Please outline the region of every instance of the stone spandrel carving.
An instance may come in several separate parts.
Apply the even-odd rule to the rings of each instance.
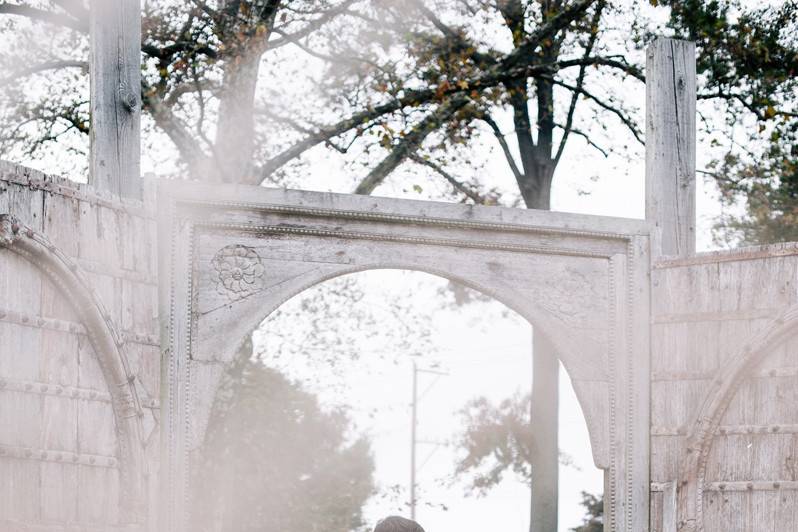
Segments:
[[[265,268],[259,255],[254,248],[239,244],[232,244],[224,247],[217,252],[212,260],[212,264],[215,274],[216,287],[218,292],[234,300],[242,299],[262,289],[264,285],[264,278]]]

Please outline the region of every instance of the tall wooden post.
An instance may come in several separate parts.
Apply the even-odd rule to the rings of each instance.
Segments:
[[[139,0],[92,0],[90,22],[90,68],[91,128],[90,183],[99,191],[109,192],[115,196],[140,199],[142,195],[142,183],[140,175],[140,117],[141,103],[140,70],[141,17]]]
[[[684,257],[695,253],[696,241],[695,229],[696,207],[695,179],[696,155],[696,79],[695,46],[692,42],[661,38],[656,40],[648,47],[646,69],[646,218],[654,223],[655,239],[652,243],[652,254]]]

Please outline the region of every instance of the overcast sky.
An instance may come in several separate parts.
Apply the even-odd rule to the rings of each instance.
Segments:
[[[410,414],[412,363],[446,373],[445,377],[422,372],[419,376],[418,439],[425,442],[418,447],[418,519],[429,532],[444,530],[497,530],[522,532],[529,529],[529,487],[511,474],[484,497],[466,496],[467,481],[453,475],[457,457],[462,454],[454,443],[463,426],[459,410],[472,398],[484,396],[496,403],[517,393],[528,393],[531,383],[531,326],[522,318],[496,301],[474,303],[458,308],[441,308],[439,290],[446,287],[447,281],[424,273],[381,270],[354,274],[366,297],[352,304],[351,313],[370,312],[385,325],[385,335],[366,339],[354,347],[361,356],[353,362],[341,357],[334,368],[318,361],[322,354],[315,349],[282,350],[279,357],[273,357],[278,341],[269,334],[289,337],[288,342],[294,347],[308,331],[306,325],[298,323],[302,297],[314,297],[321,287],[310,290],[286,303],[280,311],[265,321],[255,342],[265,353],[267,363],[300,382],[319,396],[326,407],[347,406],[358,433],[371,437],[376,465],[376,479],[382,491],[367,504],[366,517],[370,523],[389,514],[408,514],[410,458]],[[581,490],[601,494],[604,476],[593,466],[585,423],[566,373],[561,370],[561,448],[574,462],[562,468],[560,519],[563,532],[580,523],[583,512],[579,503]],[[422,349],[395,349],[385,301],[405,297],[409,288],[414,294],[403,310],[402,317],[429,316],[430,341],[421,343]],[[315,317],[325,322],[324,329],[334,331],[353,324],[330,313]]]

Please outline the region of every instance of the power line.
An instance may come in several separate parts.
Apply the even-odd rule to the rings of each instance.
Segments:
[[[417,364],[413,360],[412,373],[412,391],[411,414],[411,454],[410,477],[410,511],[411,519],[415,521],[417,500],[416,495],[416,490],[417,482],[416,477],[418,469],[416,464],[417,454],[417,446],[421,444],[432,445],[433,449],[420,466],[423,467],[427,463],[434,453],[443,443],[438,442],[419,440],[417,437],[418,415],[418,408],[420,401],[440,379],[441,377],[450,375],[449,373],[435,370],[418,368]],[[434,375],[435,379],[427,386],[423,393],[419,397],[418,388],[418,377],[421,373],[426,374]]]

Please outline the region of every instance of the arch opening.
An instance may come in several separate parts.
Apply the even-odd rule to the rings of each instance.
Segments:
[[[293,395],[307,392],[321,409],[315,415],[345,409],[349,421],[339,443],[346,450],[357,443],[356,434],[368,433],[376,450],[375,475],[383,491],[364,500],[362,517],[369,522],[389,508],[402,508],[409,514],[408,464],[391,466],[384,457],[403,457],[398,462],[410,460],[411,414],[400,406],[412,392],[412,381],[416,379],[416,396],[425,394],[425,414],[439,421],[422,427],[417,410],[417,468],[431,449],[423,447],[431,442],[459,440],[458,452],[432,446],[436,454],[449,460],[427,462],[424,467],[438,466],[437,484],[433,483],[432,493],[417,496],[416,508],[420,519],[426,511],[429,528],[452,527],[452,516],[459,513],[467,530],[482,516],[513,515],[517,521],[506,529],[529,530],[529,486],[519,481],[523,459],[508,464],[498,481],[490,482],[489,458],[469,467],[458,470],[457,452],[470,457],[465,441],[471,438],[471,444],[486,434],[454,428],[482,419],[524,420],[529,413],[528,393],[531,382],[531,320],[510,305],[472,283],[436,272],[381,267],[364,268],[297,283],[288,298],[254,318],[255,330],[235,345],[235,352],[220,388],[211,418],[206,445],[216,437],[231,404],[242,406],[235,398],[235,381],[249,370],[249,383],[262,382]],[[579,491],[572,488],[580,479],[596,496],[603,486],[602,473],[587,474],[584,470],[593,466],[587,426],[566,370],[559,373],[565,410],[560,423],[567,428],[560,436],[568,455],[560,468],[569,484],[562,489],[561,531],[582,524]],[[465,488],[477,496],[487,482],[495,500],[515,501],[505,508],[498,505],[487,511],[470,499],[462,499]],[[254,361],[270,369],[255,376],[247,365]],[[440,517],[430,500],[445,497],[436,508],[449,507]],[[448,473],[448,492],[438,485]],[[407,286],[416,286],[412,297],[406,297]],[[258,411],[260,416],[275,416],[267,409]],[[470,512],[457,500],[468,502]],[[583,469],[582,475],[569,460]]]
[[[610,380],[607,353],[590,352],[597,343],[572,332],[568,326],[557,319],[545,308],[530,300],[527,294],[519,293],[508,286],[495,282],[490,287],[481,282],[472,280],[467,275],[429,266],[425,263],[396,261],[387,263],[383,260],[376,264],[366,264],[353,267],[336,268],[333,272],[326,272],[313,268],[306,274],[296,276],[281,284],[279,298],[272,297],[266,305],[251,307],[252,312],[243,315],[224,332],[226,336],[241,338],[238,342],[214,342],[214,348],[222,352],[219,358],[224,361],[230,361],[240,348],[241,344],[256,327],[284,304],[305,291],[335,278],[372,271],[388,271],[392,270],[414,272],[440,278],[465,287],[496,301],[518,315],[542,335],[555,352],[570,378],[580,406],[585,415],[595,466],[602,469],[609,469],[608,413],[606,404],[601,404],[610,392],[601,388]]]

